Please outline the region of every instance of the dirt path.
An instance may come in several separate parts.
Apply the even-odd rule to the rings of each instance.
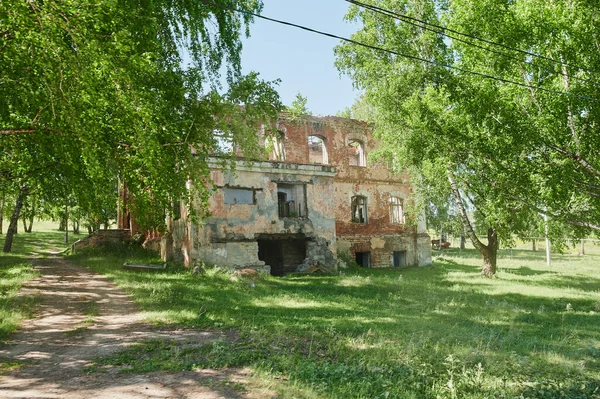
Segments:
[[[22,290],[23,295],[34,295],[39,298],[40,304],[36,317],[25,322],[9,342],[0,346],[0,358],[6,361],[16,361],[24,365],[0,377],[0,398],[9,398],[239,398],[269,397],[273,395],[246,389],[232,391],[227,386],[245,386],[247,374],[244,370],[203,370],[192,372],[168,373],[155,372],[138,374],[125,374],[85,373],[81,370],[98,356],[110,354],[140,340],[159,338],[201,343],[223,337],[220,333],[189,330],[168,330],[155,328],[143,322],[137,308],[127,295],[104,277],[77,266],[59,257],[54,257],[47,259],[32,259],[34,266],[42,276],[27,283]]]

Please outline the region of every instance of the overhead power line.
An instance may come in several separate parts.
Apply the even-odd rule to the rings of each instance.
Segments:
[[[352,4],[388,15],[393,16],[403,21],[410,20],[425,25],[442,30],[440,33],[459,41],[478,47],[480,46],[448,35],[443,32],[450,32],[461,36],[470,38],[487,44],[501,47],[505,49],[521,53],[535,58],[539,58],[559,65],[578,69],[592,73],[599,73],[595,71],[578,65],[566,63],[529,51],[516,48],[497,42],[481,38],[480,37],[428,22],[408,15],[396,12],[373,5],[368,4],[355,0],[344,0],[347,2]],[[495,53],[495,50],[489,50]]]
[[[414,18],[372,5],[363,3],[355,0],[344,0],[350,3],[372,11],[385,16],[390,17],[421,29],[440,34],[453,40],[464,43],[470,46],[484,50],[498,55],[508,59],[514,60],[522,64],[526,64],[543,69],[550,74],[563,76],[563,73],[554,71],[542,65],[518,58],[514,54],[477,44],[471,41],[454,36],[445,32],[448,29]],[[597,86],[598,83],[590,79],[584,78],[574,75],[569,78],[576,80],[592,84]],[[476,40],[483,40],[477,37]],[[560,64],[567,66],[569,64]]]
[[[592,97],[584,96],[562,91],[550,89],[539,86],[531,85],[478,72],[469,70],[452,65],[440,63],[413,55],[403,53],[364,43],[331,33],[318,30],[301,25],[269,17],[249,11],[215,3],[209,0],[198,0],[205,4],[243,14],[250,15],[257,18],[284,25],[293,27],[320,35],[329,37],[370,49],[395,55],[401,57],[423,62],[428,64],[462,72],[487,79],[493,80],[526,88],[583,99],[591,101],[600,102],[600,100]]]

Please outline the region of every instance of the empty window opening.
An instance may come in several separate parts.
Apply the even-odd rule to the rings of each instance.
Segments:
[[[367,210],[367,201],[366,197],[362,196],[354,196],[351,201],[352,217],[352,223],[367,223],[368,219]]]
[[[305,188],[306,190],[306,184],[298,184],[278,183],[277,186],[278,213],[280,218],[290,217],[293,218],[307,217]]]
[[[392,263],[393,267],[398,267],[398,268],[407,266],[406,265],[406,251],[394,251],[392,254]]]
[[[350,166],[366,166],[366,160],[364,148],[364,144],[358,140],[350,140],[348,145],[349,151],[349,162]]]
[[[266,141],[267,145],[267,149],[270,150],[270,154],[269,159],[276,161],[285,161],[286,156],[285,151],[285,133],[280,131],[276,131],[274,135],[270,136]]]
[[[328,164],[328,156],[324,138],[317,136],[309,136],[308,140],[309,156],[309,163]]]
[[[214,151],[216,155],[222,155],[236,153],[237,151],[237,146],[233,138],[233,134],[218,130],[213,130],[213,136],[215,141],[214,144]]]
[[[370,268],[371,266],[371,256],[370,252],[356,252],[355,255],[355,260],[358,265],[365,268]]]
[[[403,206],[403,200],[398,197],[390,197],[390,223],[395,224],[402,224],[406,221],[404,219]]]
[[[229,205],[242,204],[250,204],[250,205],[255,203],[254,190],[252,189],[223,187],[224,197],[224,203]]]
[[[271,275],[278,276],[282,276],[287,273],[295,271],[298,266],[303,263],[306,256],[306,239],[263,239],[258,241],[258,256],[259,260],[263,261],[271,267]]]
[[[172,219],[175,220],[179,220],[181,217],[181,201],[173,201],[172,214]]]

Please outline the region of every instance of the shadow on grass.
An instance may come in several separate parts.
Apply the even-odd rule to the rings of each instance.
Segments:
[[[386,389],[415,393],[419,397],[434,397],[431,386],[447,386],[449,371],[448,356],[455,356],[467,370],[474,370],[481,363],[490,388],[480,387],[481,394],[510,388],[509,396],[527,393],[526,397],[554,397],[560,393],[559,384],[582,396],[600,386],[597,378],[600,368],[593,343],[600,342],[600,316],[595,310],[598,279],[591,276],[575,276],[527,267],[512,269],[522,280],[487,279],[479,275],[480,267],[461,263],[457,258],[439,260],[431,267],[396,270],[361,269],[344,271],[342,276],[296,276],[284,278],[263,277],[252,280],[233,280],[229,274],[212,271],[198,277],[182,269],[158,273],[139,273],[121,270],[122,257],[97,254],[93,256],[74,256],[73,260],[106,274],[133,295],[139,305],[157,321],[204,328],[238,328],[244,337],[269,349],[268,354],[247,365],[263,370],[288,375],[292,380],[325,392],[328,397],[373,397],[385,395]],[[545,288],[544,292],[528,292],[528,284]],[[504,379],[510,381],[509,388],[492,385]],[[515,290],[515,292],[496,292],[491,288]],[[468,374],[464,379],[471,381],[474,375]],[[448,392],[434,392],[442,396]]]
[[[517,275],[526,276],[533,276],[547,274],[556,274],[556,272],[544,270],[535,270],[529,267],[522,266],[517,269],[511,268],[506,268],[502,269],[504,272]]]

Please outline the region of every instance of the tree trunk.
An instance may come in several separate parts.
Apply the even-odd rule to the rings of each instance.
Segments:
[[[2,235],[3,229],[3,216],[5,200],[5,196],[3,193],[1,198],[0,196],[0,235]]]
[[[466,239],[465,241],[465,236],[464,232],[461,232],[460,237],[460,248],[461,250],[465,249]]]
[[[69,198],[65,199],[65,233],[64,240],[65,244],[68,244],[69,242],[68,233],[69,235],[69,229],[68,222],[69,218],[68,209],[68,199]]]
[[[17,198],[15,208],[13,212],[7,232],[3,250],[4,253],[8,253],[11,252],[14,235],[17,231],[17,229],[20,213],[23,205],[24,199],[27,193],[28,189],[25,184],[21,189]]]
[[[80,230],[79,221],[73,221],[72,224],[73,230],[73,234],[80,234]]]
[[[27,217],[24,215],[22,215],[22,219],[24,232],[27,232]]]
[[[64,231],[66,227],[66,221],[64,216],[63,214],[60,218],[59,226],[58,230],[60,231]]]
[[[482,270],[482,274],[487,277],[491,277],[496,274],[497,268],[497,258],[498,242],[496,230],[490,227],[488,230],[488,244],[485,249],[480,251],[483,257],[484,263]]]
[[[29,218],[29,224],[27,230],[28,233],[31,233],[32,231],[32,229],[34,218],[33,212],[32,214]]]
[[[535,253],[536,249],[536,240],[534,239],[532,239],[532,251],[534,251]]]
[[[468,216],[459,188],[454,179],[451,171],[449,169],[447,172],[452,194],[459,212],[464,227],[469,238],[474,246],[483,257],[484,265],[483,263],[482,274],[488,277],[492,277],[496,272],[498,242],[497,233],[495,229],[491,227],[488,228],[488,245],[483,244],[476,235]]]

